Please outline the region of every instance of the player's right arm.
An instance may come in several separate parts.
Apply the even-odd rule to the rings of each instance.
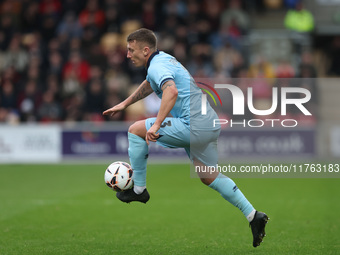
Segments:
[[[125,109],[130,105],[146,97],[152,93],[153,91],[150,84],[147,80],[144,80],[136,90],[127,98],[122,102],[103,112],[103,115],[109,115],[113,116],[116,113]]]

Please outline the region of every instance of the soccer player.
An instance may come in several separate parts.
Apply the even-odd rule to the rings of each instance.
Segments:
[[[150,196],[146,188],[146,176],[148,152],[148,146],[150,142],[155,142],[167,148],[184,148],[196,168],[206,170],[197,172],[203,183],[220,193],[222,197],[241,210],[250,223],[253,236],[253,247],[260,245],[265,234],[265,228],[268,218],[265,213],[257,211],[237,187],[233,180],[216,171],[206,172],[207,166],[217,166],[218,161],[217,142],[221,127],[213,125],[213,120],[218,118],[216,113],[207,101],[206,104],[206,114],[201,114],[201,99],[202,93],[189,73],[174,57],[157,49],[157,39],[154,33],[150,30],[143,28],[130,34],[127,38],[127,56],[136,67],[145,67],[147,71],[147,77],[134,92],[122,102],[103,112],[104,115],[112,115],[155,92],[161,100],[161,104],[157,117],[138,121],[130,126],[128,132],[129,147],[128,152],[131,165],[134,171],[134,188],[116,193],[117,198],[123,202],[129,203],[135,201],[145,203],[149,200]],[[173,117],[168,117],[170,112]]]

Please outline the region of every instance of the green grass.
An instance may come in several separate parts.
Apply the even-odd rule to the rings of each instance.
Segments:
[[[138,203],[124,204],[118,201],[104,183],[103,176],[106,165],[0,165],[0,254],[144,254],[289,254],[340,254],[340,202],[340,179],[235,179],[238,186],[257,209],[265,211],[271,217],[267,227],[267,236],[259,248],[252,248],[252,238],[248,224],[242,213],[224,200],[218,193],[201,184],[198,179],[190,178],[189,165],[150,165],[148,171],[148,189],[152,198],[146,205]]]

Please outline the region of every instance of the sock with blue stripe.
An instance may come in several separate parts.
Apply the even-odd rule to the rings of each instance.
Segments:
[[[254,218],[255,212],[256,211],[252,205],[238,188],[233,180],[227,177],[220,173],[219,173],[218,177],[208,186],[215,190],[221,194],[223,198],[241,210],[249,222]]]
[[[135,193],[139,194],[143,192],[146,186],[146,174],[147,166],[148,150],[148,146],[144,139],[134,134],[130,133],[128,133],[129,146],[128,151],[130,161],[133,171],[134,189]]]

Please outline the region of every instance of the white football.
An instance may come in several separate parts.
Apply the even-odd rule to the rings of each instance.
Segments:
[[[133,171],[129,164],[125,162],[118,161],[109,165],[105,172],[104,179],[107,186],[115,191],[119,192],[122,191],[130,189],[133,185],[133,179],[132,181]]]

